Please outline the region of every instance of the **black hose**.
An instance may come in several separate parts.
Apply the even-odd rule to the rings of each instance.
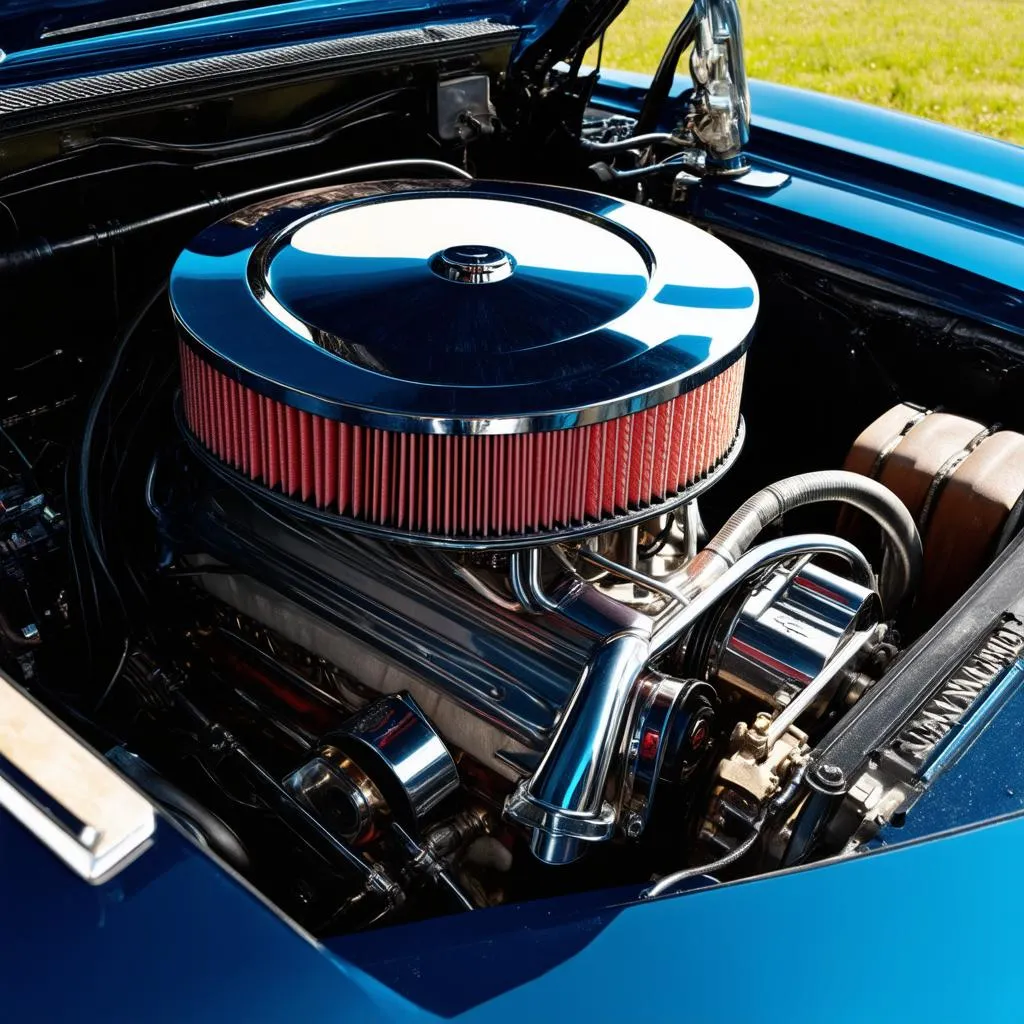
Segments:
[[[78,477],[79,513],[82,530],[89,551],[99,568],[102,576],[109,584],[118,600],[122,612],[127,618],[118,590],[108,563],[104,544],[94,515],[90,490],[92,478],[93,444],[100,415],[121,368],[128,345],[145,318],[166,290],[166,282],[162,284],[154,291],[122,332],[120,340],[91,404],[83,431],[78,460]]]
[[[677,27],[663,55],[644,100],[635,128],[635,134],[639,136],[654,131],[657,127],[662,107],[669,95],[679,62],[684,52],[694,42],[696,30],[696,16],[692,5]]]
[[[240,872],[246,872],[250,865],[249,855],[235,832],[204,805],[172,783],[139,758],[118,748],[111,760],[172,816],[230,865]]]
[[[348,126],[351,118],[411,90],[407,87],[400,87],[336,109],[293,128],[221,142],[207,143],[178,143],[123,136],[101,136],[76,150],[76,155],[103,146],[116,146],[158,153],[205,154],[220,156],[230,154],[259,155],[281,143],[294,143],[310,139],[318,139],[322,130]]]
[[[38,632],[32,635],[27,635],[12,626],[4,613],[0,610],[0,639],[12,648],[19,649],[38,647],[41,643],[41,638]]]
[[[6,274],[55,255],[92,246],[101,246],[124,237],[198,214],[214,215],[226,207],[239,205],[305,188],[328,184],[354,176],[417,168],[445,172],[448,176],[471,180],[473,176],[463,169],[443,161],[427,158],[404,158],[350,166],[226,195],[219,195],[193,204],[122,224],[114,224],[107,229],[52,242],[46,239],[37,240],[33,245],[17,250],[0,253],[0,274]]]
[[[882,599],[887,610],[891,610],[917,586],[922,566],[922,544],[916,524],[903,502],[890,490],[873,479],[848,471],[828,470],[794,476],[770,485],[747,500],[708,543],[704,551],[720,555],[730,566],[746,551],[764,528],[784,514],[799,507],[821,502],[843,502],[867,514],[880,526],[888,541],[892,556],[890,568],[895,577],[887,583]]]

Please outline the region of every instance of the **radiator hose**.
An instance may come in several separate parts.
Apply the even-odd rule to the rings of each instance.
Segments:
[[[922,562],[922,543],[914,520],[904,504],[893,492],[873,479],[849,471],[829,470],[797,475],[772,484],[750,497],[730,518],[706,546],[698,557],[714,575],[732,565],[751,545],[764,528],[784,514],[801,507],[822,502],[840,502],[856,508],[867,515],[881,527],[887,541],[887,555],[881,574],[881,595],[885,608],[891,613],[905,597],[913,593],[920,577]],[[723,563],[716,572],[713,567],[714,562]]]

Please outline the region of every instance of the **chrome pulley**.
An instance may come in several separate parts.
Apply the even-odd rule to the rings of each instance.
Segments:
[[[801,713],[812,711],[819,716],[840,687],[852,684],[848,668],[873,632],[882,615],[875,590],[820,567],[805,557],[775,566],[738,589],[704,628],[702,641],[690,657],[690,668],[698,675],[777,710],[785,709],[813,686],[813,696],[800,699]]]
[[[450,752],[413,699],[405,693],[375,701],[322,741],[314,757],[286,778],[285,784],[292,794],[315,813],[328,829],[344,841],[357,844],[372,838],[384,820],[393,820],[410,832],[418,831],[421,821],[436,805],[459,787],[459,772]]]

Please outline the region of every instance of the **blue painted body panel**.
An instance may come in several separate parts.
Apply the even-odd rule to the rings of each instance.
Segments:
[[[6,940],[0,953],[0,990],[5,1020],[137,1022],[314,1021],[329,1022],[521,1021],[667,1019],[707,1023],[736,1021],[750,996],[733,967],[753,935],[766,942],[765,921],[792,922],[791,944],[779,950],[779,965],[799,961],[799,1000],[817,1018],[836,1022],[889,1019],[910,1021],[1010,1019],[1024,997],[1024,975],[1019,972],[1016,923],[1024,911],[1024,881],[1018,868],[1024,816],[951,837],[785,874],[629,906],[624,892],[522,905],[347,938],[326,951],[290,929],[248,891],[164,823],[155,845],[112,881],[94,888],[83,883],[4,812],[0,812],[0,908]],[[768,1024],[793,1020],[793,1001],[780,989],[777,998],[758,999],[758,1019]],[[955,946],[957,984],[938,984],[942,967],[930,936],[950,935]],[[889,967],[870,971],[869,991],[850,991],[864,961]]]
[[[487,19],[524,28],[523,45],[540,34],[569,0],[523,0],[514,6],[502,0],[306,0],[287,2],[151,25],[134,26],[82,38],[37,39],[39,29],[10,23],[6,8],[0,14],[0,35],[7,29],[13,34],[0,36],[0,44],[7,56],[0,65],[0,88],[107,70],[144,66],[179,59],[335,37],[344,35],[437,23]]]
[[[1024,992],[1014,920],[1024,901],[1024,884],[1017,869],[1024,817],[938,842],[914,845],[773,877],[667,898],[646,905],[568,912],[557,900],[350,940],[336,946],[424,1008],[461,1021],[514,1022],[546,1020],[673,1020],[723,1024],[752,1017],[767,1024],[822,1019],[836,1024],[874,1020],[925,1021],[1013,1019]],[[948,935],[956,960],[956,984],[943,977],[942,956],[932,939]],[[756,945],[760,956],[774,957],[762,970],[750,971],[744,959]],[[772,976],[771,992],[764,994],[766,976]]]
[[[753,127],[760,148],[767,146],[769,133],[790,150],[802,143],[874,162],[884,168],[908,172],[985,197],[1003,200],[1024,211],[1024,147],[871,105],[755,79],[750,84]],[[627,114],[638,110],[647,91],[650,75],[605,69],[595,94],[595,102]],[[675,81],[671,96],[678,96],[691,84],[688,77],[679,75]]]
[[[755,167],[786,172],[792,179],[778,190],[757,190],[739,181],[693,189],[689,211],[700,221],[794,249],[813,257],[891,282],[954,313],[1024,334],[1024,148],[848,101],[758,81],[750,83],[753,118],[750,153]],[[614,111],[636,112],[643,93],[643,77],[618,72],[604,75],[594,101]],[[676,95],[689,84],[682,77],[676,81]]]
[[[0,811],[0,1002],[3,1019],[10,1022],[71,1020],[123,1022],[262,1020],[367,1020],[374,1009],[340,964],[326,959],[312,943],[281,921],[259,899],[170,826],[160,821],[153,845],[113,879],[96,887],[84,883],[5,811]]]
[[[152,848],[110,882],[92,888],[79,880],[12,819],[0,811],[0,1001],[5,1019],[421,1021],[443,1019],[502,1021],[632,1018],[731,1021],[750,1013],[767,1022],[793,1019],[794,1005],[785,980],[796,961],[798,997],[812,1019],[986,1020],[1014,1018],[1024,996],[1024,975],[1019,971],[1016,922],[1024,910],[1024,880],[1019,869],[1024,815],[955,835],[759,880],[636,904],[634,890],[515,906],[336,940],[326,950],[294,931],[239,882],[165,823]],[[753,83],[753,156],[758,165],[786,170],[793,180],[777,192],[756,192],[739,183],[699,189],[691,211],[706,222],[885,278],[948,309],[1024,334],[1024,150],[913,119],[764,83]],[[439,19],[486,17],[542,27],[559,5],[460,0],[441,6],[404,0],[338,3],[309,0],[56,46],[32,47],[30,33],[0,41],[12,53],[0,67],[0,85],[176,56]],[[897,840],[954,827],[1020,806],[1024,698],[1018,692],[916,809]],[[646,82],[637,76],[606,74],[597,99],[611,109],[637,110]],[[768,991],[743,985],[765,974],[735,967],[755,941],[776,952],[778,970]],[[950,983],[933,938],[944,934],[955,947],[955,983]]]

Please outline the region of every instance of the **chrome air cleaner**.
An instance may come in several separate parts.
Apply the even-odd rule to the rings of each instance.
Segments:
[[[299,194],[250,208],[208,228],[180,255],[171,278],[171,298],[181,337],[183,415],[191,440],[222,470],[341,525],[429,543],[484,547],[512,546],[603,529],[656,514],[696,493],[727,467],[742,441],[739,408],[745,354],[759,302],[752,272],[730,248],[707,233],[663,213],[600,195],[535,185],[459,181],[369,183]]]

